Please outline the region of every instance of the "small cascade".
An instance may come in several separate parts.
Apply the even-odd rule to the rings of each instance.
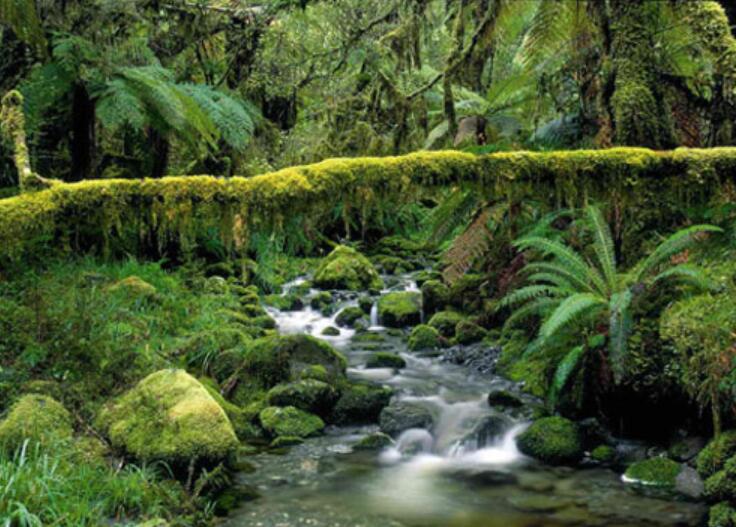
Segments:
[[[378,310],[378,303],[374,302],[371,308],[370,315],[370,327],[372,328],[376,328],[380,327],[379,321]]]

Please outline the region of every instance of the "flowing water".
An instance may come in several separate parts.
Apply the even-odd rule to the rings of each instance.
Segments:
[[[230,516],[227,526],[408,527],[659,526],[701,526],[706,509],[702,504],[641,496],[622,482],[620,475],[608,469],[547,467],[519,453],[514,438],[526,428],[528,412],[523,408],[508,415],[495,410],[487,404],[486,395],[493,386],[508,386],[507,381],[491,374],[477,374],[465,367],[446,362],[437,356],[422,356],[407,351],[405,338],[380,326],[375,304],[371,311],[369,332],[380,336],[372,339],[358,338],[354,330],[341,329],[338,337],[322,337],[323,328],[335,325],[334,319],[309,308],[292,312],[271,311],[282,333],[305,333],[326,339],[348,357],[350,378],[368,380],[395,388],[394,400],[424,406],[432,415],[432,426],[403,431],[394,444],[379,452],[354,450],[353,445],[378,427],[330,427],[325,435],[281,452],[265,452],[246,458],[256,470],[238,475],[238,485],[254,489],[260,497],[246,502]],[[407,362],[406,369],[365,369],[365,360],[376,350],[397,351]],[[400,277],[392,290],[418,290],[409,277]],[[346,295],[340,299],[340,307],[357,304],[357,298]]]

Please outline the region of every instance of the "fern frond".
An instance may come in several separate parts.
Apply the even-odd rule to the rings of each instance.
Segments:
[[[608,286],[607,291],[611,291],[615,284],[617,279],[616,270],[616,262],[613,239],[610,228],[599,209],[593,206],[586,207],[586,215],[593,228],[592,229],[594,237],[593,247],[597,257],[598,262]]]
[[[665,280],[672,279],[692,285],[704,291],[714,289],[716,285],[706,274],[702,269],[696,266],[688,264],[682,264],[666,270],[657,275],[652,281],[652,285]]]
[[[476,193],[465,189],[456,188],[452,190],[450,194],[439,206],[434,209],[430,222],[430,233],[428,237],[428,242],[432,244],[437,244],[443,241],[449,236],[476,210],[479,205],[479,199]]]
[[[506,330],[518,323],[528,319],[533,316],[542,316],[552,311],[560,302],[561,300],[547,297],[542,297],[527,303],[512,313],[506,320],[504,324],[504,330]]]
[[[568,279],[558,274],[542,272],[538,272],[527,277],[527,281],[540,284],[551,284],[572,293],[576,292],[576,289]]]
[[[535,249],[546,255],[552,255],[558,260],[560,265],[564,266],[577,276],[578,280],[587,284],[586,289],[594,293],[606,293],[607,286],[599,272],[594,268],[588,265],[582,257],[572,249],[557,241],[539,237],[527,237],[516,241],[514,245],[521,250]]]
[[[571,270],[567,267],[554,260],[549,262],[532,262],[524,267],[523,272],[528,273],[540,273],[555,275],[559,276],[561,280],[566,281],[575,292],[586,291],[591,293],[595,293],[594,288],[582,277]]]
[[[545,285],[530,285],[516,290],[504,297],[499,303],[499,307],[505,307],[521,303],[528,302],[539,297],[545,297],[558,298],[570,292],[555,286]]]
[[[620,383],[623,378],[625,371],[625,361],[627,353],[629,336],[630,336],[633,324],[630,309],[632,298],[632,294],[629,289],[621,293],[616,293],[612,295],[610,300],[609,347],[609,358],[616,383]]]
[[[548,395],[548,402],[550,407],[554,409],[558,402],[560,395],[564,390],[585,354],[586,348],[581,345],[570,350],[560,362],[557,367],[552,381]]]
[[[705,233],[718,233],[723,232],[721,228],[711,225],[697,225],[681,230],[671,236],[663,242],[646,258],[641,263],[637,265],[633,271],[632,276],[635,282],[641,282],[652,272],[659,266],[675,255],[683,251],[696,242],[699,236]]]
[[[545,340],[556,334],[559,330],[581,318],[591,316],[601,309],[607,306],[607,302],[599,296],[587,293],[581,293],[571,296],[562,301],[556,309],[545,322],[540,329],[540,337]]]

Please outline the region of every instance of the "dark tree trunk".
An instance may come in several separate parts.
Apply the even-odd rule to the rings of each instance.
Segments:
[[[91,178],[93,174],[93,162],[96,144],[95,137],[95,104],[90,98],[84,86],[78,84],[73,91],[72,112],[72,125],[70,145],[71,161],[71,171],[70,180],[75,181]]]
[[[155,178],[160,178],[164,176],[168,167],[170,145],[167,138],[156,130],[151,128],[148,133],[148,137],[151,148],[152,156],[151,170],[150,177]]]

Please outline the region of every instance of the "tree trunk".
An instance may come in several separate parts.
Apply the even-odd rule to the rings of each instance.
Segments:
[[[95,104],[90,98],[84,86],[78,85],[74,88],[72,107],[72,127],[70,144],[71,162],[71,171],[70,180],[75,181],[83,180],[92,177],[95,142]]]

